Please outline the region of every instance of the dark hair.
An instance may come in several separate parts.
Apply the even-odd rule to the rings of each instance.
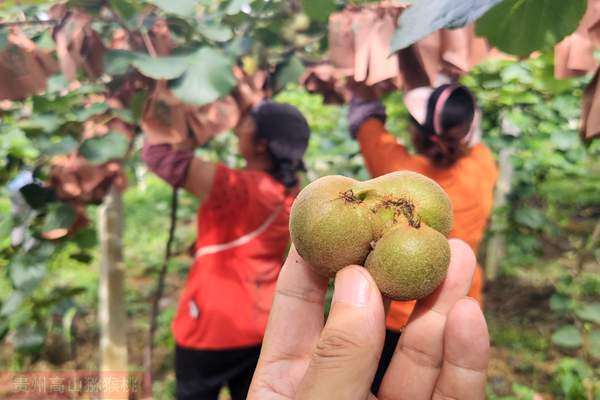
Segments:
[[[272,162],[272,167],[270,174],[287,188],[292,188],[299,183],[297,173],[304,170],[303,156],[308,145],[310,130],[307,121],[298,109],[288,104],[265,101],[260,104],[251,112],[257,127],[255,140],[266,140],[268,152]]]
[[[411,117],[412,123],[417,127],[418,133],[414,139],[414,144],[418,152],[424,155],[437,167],[446,168],[451,166],[459,159],[469,152],[468,145],[462,142],[470,131],[475,112],[475,101],[468,89],[459,85],[442,85],[434,90],[428,102],[426,120],[424,125],[419,124],[415,119]],[[441,97],[446,91],[451,91],[439,113],[439,132],[436,132],[436,108],[440,107],[439,101],[443,101]]]
[[[287,188],[292,188],[299,184],[298,175],[297,175],[299,171],[305,171],[305,167],[302,160],[298,160],[294,161],[287,159],[279,159],[275,158],[271,153],[272,167],[270,173],[275,179],[283,184]]]

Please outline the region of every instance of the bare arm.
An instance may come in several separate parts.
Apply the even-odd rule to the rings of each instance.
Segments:
[[[216,164],[209,162],[195,156],[191,161],[186,178],[183,185],[183,188],[190,193],[201,200],[204,200],[210,193],[214,181],[216,170]]]

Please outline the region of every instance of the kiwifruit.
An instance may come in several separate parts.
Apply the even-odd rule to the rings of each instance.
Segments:
[[[343,267],[353,264],[365,266],[370,272],[382,293],[391,299],[402,300],[420,299],[431,293],[441,282],[446,274],[450,258],[450,252],[447,236],[451,230],[453,217],[451,204],[447,195],[438,184],[423,175],[406,171],[398,171],[364,182],[341,176],[329,176],[318,179],[302,190],[293,205],[290,220],[290,231],[293,242],[299,254],[321,275],[332,276]]]

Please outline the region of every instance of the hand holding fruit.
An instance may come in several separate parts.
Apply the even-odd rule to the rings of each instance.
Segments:
[[[337,272],[331,311],[325,324],[323,316],[323,306],[328,279],[317,272],[292,248],[280,275],[260,358],[248,396],[248,400],[293,399],[316,400],[326,399],[347,400],[375,400],[370,389],[384,342],[385,318],[382,297],[367,269],[360,266],[345,267]],[[469,246],[459,240],[450,240],[450,263],[446,277],[434,293],[419,301],[408,325],[404,330],[384,378],[377,398],[381,400],[452,398],[463,400],[483,400],[484,396],[489,352],[489,339],[485,320],[477,302],[466,297],[475,268],[475,257]]]

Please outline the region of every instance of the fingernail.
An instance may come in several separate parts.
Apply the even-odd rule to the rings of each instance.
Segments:
[[[359,269],[364,267],[349,267],[339,272],[336,277],[333,299],[333,303],[345,303],[357,306],[362,306],[367,303],[370,293],[370,283],[366,276],[366,271],[362,271]]]

